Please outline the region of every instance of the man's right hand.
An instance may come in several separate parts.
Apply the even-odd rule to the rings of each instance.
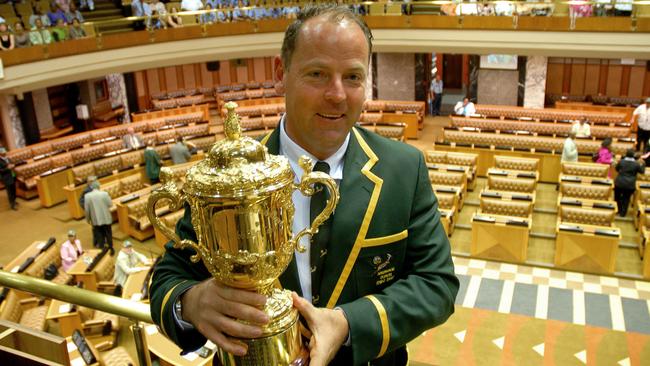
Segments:
[[[247,350],[246,345],[230,337],[247,338],[256,338],[262,335],[262,328],[254,324],[262,325],[269,322],[268,316],[261,310],[266,302],[266,296],[254,292],[232,288],[218,283],[215,279],[211,278],[193,287],[183,294],[181,298],[182,310],[182,318],[195,326],[198,331],[225,351],[240,356],[246,355]],[[251,323],[245,324],[234,319],[237,319]]]

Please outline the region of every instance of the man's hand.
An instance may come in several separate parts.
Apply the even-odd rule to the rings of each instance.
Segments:
[[[266,302],[266,296],[253,292],[233,288],[222,285],[212,278],[193,287],[181,296],[182,308],[182,318],[195,326],[198,331],[225,351],[240,356],[246,355],[247,350],[246,345],[230,337],[249,338],[261,337],[262,329],[254,324],[265,324],[269,322],[268,316],[261,310]],[[234,319],[246,321],[252,324],[248,325]]]
[[[325,366],[331,361],[347,338],[349,333],[349,324],[342,310],[334,310],[323,308],[317,308],[294,292],[292,293],[293,303],[307,323],[311,331],[305,330],[307,336],[310,340],[309,345],[310,355],[309,366]]]

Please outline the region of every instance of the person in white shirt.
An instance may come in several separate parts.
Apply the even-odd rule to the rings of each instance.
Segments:
[[[634,124],[634,120],[636,117],[637,127],[637,139],[636,143],[637,150],[642,150],[642,147],[648,146],[648,140],[650,137],[650,97],[645,100],[645,103],[640,105],[634,110],[631,122],[629,123]]]
[[[127,149],[137,149],[145,145],[140,137],[141,136],[136,135],[133,127],[128,127],[127,132],[127,134],[122,137],[124,145]]]
[[[134,250],[131,241],[125,240],[115,262],[114,281],[118,286],[124,287],[127,279],[130,274],[139,272],[148,269],[147,265],[151,264],[148,258]],[[143,266],[138,266],[139,263]]]
[[[577,121],[572,125],[571,132],[575,133],[576,137],[581,138],[587,138],[591,136],[590,126],[587,120],[583,118]]]
[[[455,105],[454,110],[455,114],[458,115],[468,116],[472,115],[476,113],[476,109],[474,103],[470,102],[469,98],[465,97],[462,102],[460,101]]]
[[[203,3],[199,0],[182,0],[181,3],[181,10],[186,11],[197,11],[203,9]]]
[[[561,159],[562,162],[578,162],[578,152],[577,147],[574,140],[576,136],[575,132],[571,131],[568,136],[564,143]]]
[[[68,230],[68,240],[63,243],[61,247],[60,252],[62,262],[62,266],[63,270],[67,272],[72,265],[76,262],[79,257],[83,252],[80,240],[76,236],[76,232],[73,230]]]

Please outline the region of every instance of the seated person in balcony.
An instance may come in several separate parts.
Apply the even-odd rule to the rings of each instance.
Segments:
[[[252,5],[254,8],[249,11],[250,17],[252,19],[257,20],[264,19],[270,16],[265,7],[261,4],[260,4],[259,0],[255,0]]]
[[[55,3],[51,3],[50,8],[50,10],[47,14],[48,17],[51,25],[57,24],[57,21],[60,19],[65,20],[65,12]]]
[[[149,270],[147,266],[151,264],[148,258],[134,250],[131,241],[125,240],[115,262],[114,280],[115,284],[123,288],[129,275],[135,273],[145,270]],[[145,266],[137,266],[140,264]]]
[[[246,7],[245,6],[241,0],[239,0],[237,4],[232,12],[232,21],[240,21],[248,19],[250,16],[249,11],[240,9],[244,7]]]
[[[186,163],[190,159],[191,155],[190,151],[187,145],[180,136],[176,138],[176,143],[169,147],[169,151],[170,149],[170,154],[173,164],[179,164]]]
[[[616,0],[614,7],[614,15],[617,16],[630,16],[632,12],[632,0]]]
[[[69,24],[73,23],[73,20],[76,19],[80,22],[84,22],[84,20],[83,16],[79,10],[77,10],[75,3],[71,0],[69,11],[65,12],[66,22]]]
[[[29,32],[25,31],[25,29],[22,21],[18,21],[14,23],[14,39],[16,48],[22,48],[31,46],[31,40],[30,42]]]
[[[100,185],[98,181],[94,181],[90,185],[93,190],[85,195],[84,209],[86,214],[86,220],[91,224],[93,232],[93,245],[97,248],[110,248],[111,254],[113,251],[112,226],[112,216],[110,210],[112,203],[110,196],[107,192],[100,190]]]
[[[81,26],[80,21],[75,18],[72,20],[72,24],[69,29],[69,33],[70,39],[79,39],[87,37],[87,35],[85,31]]]
[[[29,22],[30,28],[32,28],[36,27],[36,19],[40,19],[43,24],[43,25],[47,27],[51,25],[50,21],[48,16],[42,12],[40,5],[37,3],[34,7],[33,13],[29,18]]]
[[[167,10],[165,4],[159,0],[154,0],[153,3],[153,10],[155,10],[159,16],[166,17],[167,13]]]
[[[44,27],[43,23],[39,17],[35,21],[35,27],[31,30],[30,35],[30,41],[32,45],[50,44],[52,41],[52,37],[50,31]]]
[[[475,104],[470,101],[468,97],[465,97],[462,102],[460,101],[455,105],[454,110],[456,115],[468,116],[472,115],[476,113]]]
[[[80,0],[80,6],[82,9],[86,9],[92,11],[93,11],[95,7],[94,4],[94,0]]]
[[[204,11],[205,10],[210,12],[202,13],[200,16],[200,24],[213,24],[217,22],[217,16],[215,12],[214,12],[211,4],[206,4]]]
[[[131,5],[131,7],[132,15],[136,17],[141,17],[145,16],[144,9],[144,1],[142,0],[132,0]]]
[[[162,164],[162,160],[159,154],[154,148],[155,144],[155,140],[151,139],[145,149],[144,154],[145,168],[146,174],[152,184],[158,183],[159,181],[160,168]]]
[[[15,47],[15,39],[14,35],[10,32],[6,23],[0,23],[0,50],[4,51],[14,49]]]
[[[167,18],[167,23],[169,27],[174,28],[182,27],[183,23],[182,18],[178,15],[178,11],[176,7],[172,7],[169,14]]]
[[[287,6],[283,8],[283,15],[288,19],[296,19],[298,12],[299,14],[300,8],[297,6]],[[364,14],[361,14],[361,12],[356,10],[356,7],[354,11],[357,14],[365,15],[365,9],[363,6],[356,4],[353,5],[351,5],[351,7],[355,7],[355,6],[359,7],[364,10]]]
[[[148,19],[148,25],[149,29],[162,29],[166,28],[166,24],[165,20],[166,18],[161,15],[159,17],[159,14],[157,10],[153,9],[149,18]]]
[[[581,138],[586,138],[591,137],[591,133],[590,128],[589,121],[584,118],[581,118],[572,125],[571,131],[575,133],[576,137]]]
[[[220,23],[226,23],[230,21],[231,19],[230,11],[224,8],[223,4],[219,9],[222,9],[216,13],[217,21]]]
[[[56,26],[51,28],[51,33],[53,37],[56,42],[61,42],[66,40],[69,39],[68,32],[68,27],[64,19],[58,19],[56,23]]]
[[[617,164],[615,168],[618,173],[614,183],[615,183],[614,194],[618,209],[618,213],[620,217],[625,217],[629,206],[630,198],[635,191],[637,174],[644,174],[645,170],[645,163],[640,157],[638,161],[635,158],[635,151],[629,148],[626,152],[625,157]]]
[[[271,1],[267,1],[267,11],[268,17],[272,18],[273,19],[278,19],[282,17],[283,15],[283,9],[280,5],[278,1],[274,0],[269,0]]]
[[[133,127],[128,127],[127,130],[127,134],[126,134],[122,137],[124,144],[124,145],[127,149],[134,150],[144,146],[144,144],[140,136],[136,134],[135,135],[135,131]]]
[[[650,137],[650,97],[645,100],[645,103],[639,105],[633,112],[632,120],[629,122],[633,125],[635,118],[637,123],[637,150],[641,150],[644,145],[646,150],[648,150],[648,140]]]
[[[568,136],[564,143],[563,148],[561,159],[562,162],[578,162],[578,151],[575,142],[576,133],[571,130]]]
[[[84,251],[83,251],[81,243],[79,239],[77,239],[75,230],[69,230],[67,235],[69,239],[63,243],[61,247],[60,252],[62,262],[62,266],[63,270],[67,272],[77,260]]]

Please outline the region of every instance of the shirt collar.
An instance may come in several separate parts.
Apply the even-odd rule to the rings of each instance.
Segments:
[[[313,160],[314,164],[319,160],[296,143],[288,136],[285,130],[285,126],[286,114],[284,114],[281,119],[279,126],[280,130],[280,154],[288,158],[291,166],[296,176],[297,180],[301,179],[302,175],[302,170],[298,163],[299,159],[302,155],[306,155]],[[329,175],[334,179],[341,180],[343,175],[344,156],[348,146],[350,137],[350,134],[348,133],[343,143],[335,153],[326,159],[324,160],[330,167]]]

